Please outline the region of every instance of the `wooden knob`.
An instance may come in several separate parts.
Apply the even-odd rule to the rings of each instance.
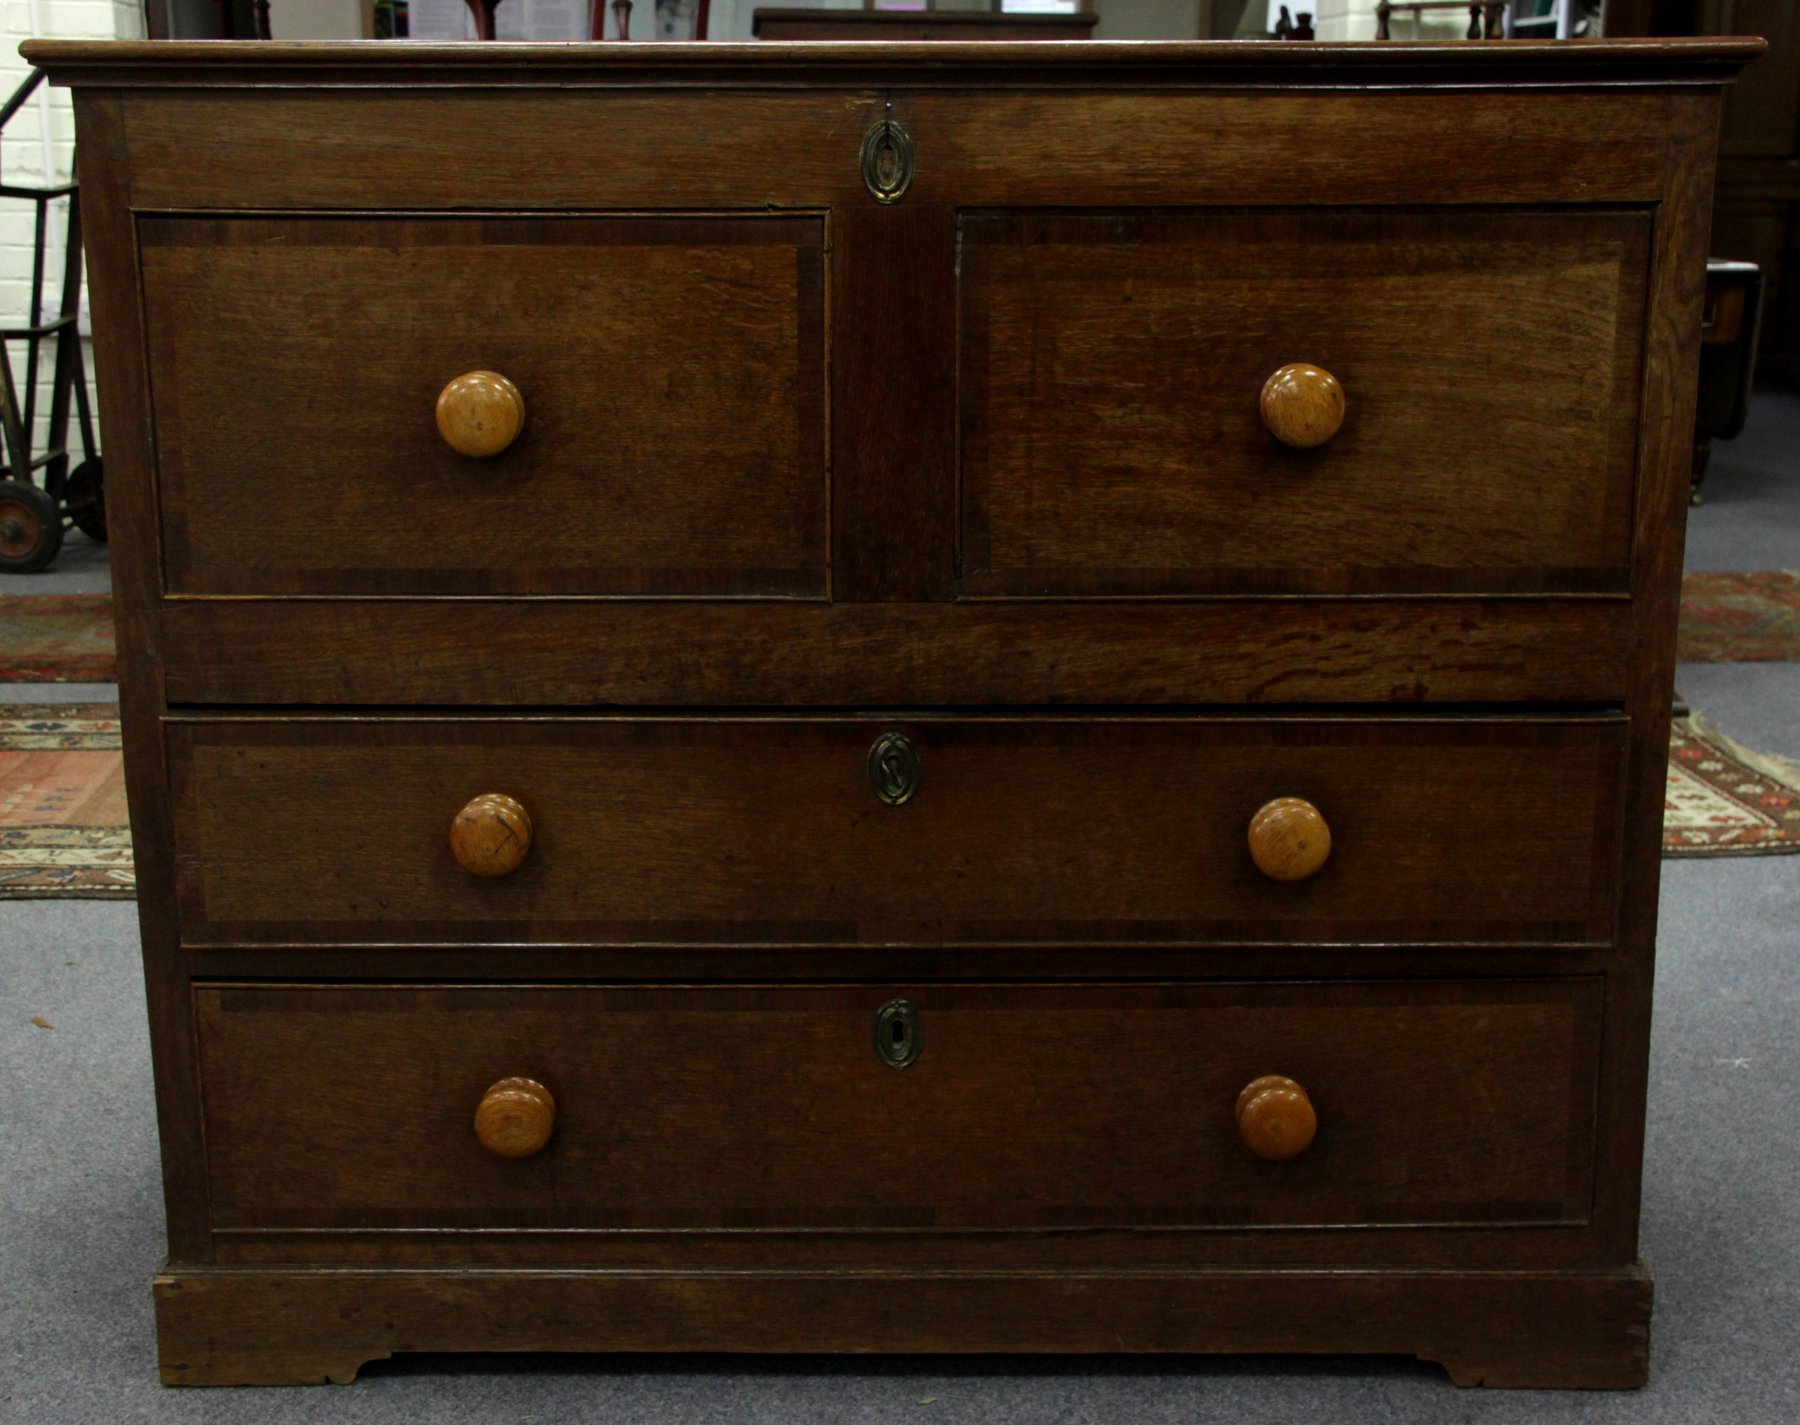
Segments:
[[[1247,1147],[1258,1156],[1271,1161],[1291,1159],[1304,1151],[1314,1139],[1317,1126],[1316,1113],[1305,1090],[1292,1079],[1277,1074],[1255,1078],[1241,1091],[1236,1104],[1236,1116],[1241,1137]]]
[[[1331,834],[1328,824],[1318,808],[1304,798],[1278,797],[1264,804],[1251,818],[1248,829],[1248,841],[1252,857],[1258,869],[1268,877],[1281,881],[1298,881],[1312,876],[1325,864],[1331,849]]]
[[[1292,363],[1277,369],[1264,384],[1260,400],[1262,416],[1269,431],[1284,444],[1299,448],[1313,448],[1331,439],[1340,428],[1345,412],[1345,396],[1342,386],[1330,372],[1308,363]]]
[[[512,381],[496,372],[477,369],[454,378],[442,390],[436,402],[436,421],[443,440],[458,453],[472,458],[488,458],[500,454],[517,438],[524,424],[525,406],[521,393]]]
[[[535,1155],[547,1145],[553,1130],[556,1110],[553,1097],[545,1086],[531,1078],[509,1077],[498,1081],[487,1090],[475,1111],[474,1128],[481,1145],[498,1156],[517,1159]]]
[[[458,864],[472,874],[483,876],[502,876],[514,871],[524,859],[531,846],[533,831],[531,817],[518,801],[504,794],[491,793],[475,797],[456,813],[450,829],[450,848]]]

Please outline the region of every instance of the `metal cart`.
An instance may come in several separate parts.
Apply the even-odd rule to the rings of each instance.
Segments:
[[[0,438],[4,439],[6,478],[0,481],[0,572],[29,573],[44,569],[59,553],[68,524],[103,542],[106,536],[102,461],[97,453],[78,320],[82,271],[78,186],[73,183],[39,188],[0,184],[0,199],[23,199],[35,203],[35,245],[28,325],[0,329]],[[59,315],[41,323],[50,203],[65,196],[69,200]],[[45,449],[34,457],[30,447],[36,419],[41,346],[54,337],[55,347]],[[0,109],[0,133],[46,76],[35,69]],[[77,414],[83,459],[72,467],[67,443],[71,397]],[[23,402],[14,378],[13,345],[25,343]],[[33,478],[42,470],[41,487]]]

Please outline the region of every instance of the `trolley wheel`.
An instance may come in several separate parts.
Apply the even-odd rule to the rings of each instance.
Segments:
[[[95,457],[76,466],[69,476],[65,487],[64,502],[74,526],[98,543],[107,543],[107,534],[103,467],[101,458]]]
[[[45,492],[34,485],[10,480],[0,482],[0,572],[31,573],[41,570],[55,558],[62,545],[63,529],[61,514],[56,504]]]

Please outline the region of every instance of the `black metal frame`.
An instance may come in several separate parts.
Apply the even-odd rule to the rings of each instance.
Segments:
[[[62,509],[71,459],[67,443],[71,396],[77,413],[84,463],[98,457],[78,323],[82,274],[81,234],[78,183],[71,183],[38,188],[0,183],[0,199],[22,199],[35,203],[34,256],[28,325],[0,329],[0,436],[5,446],[5,478],[30,484],[36,471],[43,470],[43,489]],[[68,198],[68,222],[63,265],[63,284],[59,315],[44,323],[37,320],[42,312],[47,246],[49,205],[58,198]],[[54,336],[56,342],[45,450],[34,456],[30,450],[37,412],[41,345]],[[45,79],[43,70],[34,70],[0,109],[0,132]],[[22,340],[26,347],[23,403],[14,378],[11,343]]]

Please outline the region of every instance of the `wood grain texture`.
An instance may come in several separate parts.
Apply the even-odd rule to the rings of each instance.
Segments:
[[[1286,1161],[1304,1152],[1314,1140],[1318,1127],[1317,1113],[1304,1087],[1286,1075],[1261,1075],[1241,1089],[1235,1107],[1236,1121],[1245,1146],[1258,1157],[1270,1161]]]
[[[920,1273],[887,1267],[861,1272],[788,1272],[749,1277],[737,1272],[174,1270],[157,1277],[156,1300],[162,1379],[167,1384],[295,1384],[350,1381],[365,1362],[405,1351],[531,1350],[916,1352],[1043,1351],[1070,1353],[1331,1351],[1412,1355],[1442,1363],[1457,1384],[1549,1388],[1633,1388],[1647,1380],[1652,1287],[1641,1268],[1587,1272],[1504,1271],[1176,1270],[1047,1275],[1030,1271]]]
[[[526,411],[524,400],[515,383],[501,373],[474,370],[451,379],[440,392],[434,410],[441,438],[457,453],[475,459],[493,458],[511,445],[525,425]]]
[[[1620,702],[1631,612],[1623,600],[1249,600],[1038,606],[1029,603],[647,604],[622,601],[165,601],[159,612],[161,665],[172,703],[466,706],[927,706],[1258,703]]]
[[[897,88],[922,151],[910,198],[922,203],[1040,206],[1066,204],[1077,176],[1083,198],[1098,203],[1211,205],[1226,191],[1234,203],[1642,202],[1660,193],[1661,153],[1637,138],[1659,115],[1654,93],[1587,89],[1580,101],[1593,133],[1579,166],[1571,165],[1555,108],[1529,92],[1490,92],[1472,105],[1464,92],[1332,93],[1010,93],[971,74],[984,93],[932,93],[933,77],[958,83],[934,44],[913,71],[869,76],[870,89],[841,93],[737,93],[714,84],[673,94],[602,90],[571,106],[559,93],[493,93],[490,88],[322,93],[267,90],[249,107],[228,93],[123,93],[134,171],[133,202],[149,209],[366,208],[377,191],[384,206],[418,210],[505,207],[523,192],[540,208],[801,207],[870,202],[856,163],[866,109]],[[658,130],[656,146],[619,145],[606,164],[592,162],[614,133]],[[459,132],[459,163],[435,162],[447,129]],[[1454,132],[1459,143],[1420,150],[1420,132]],[[1464,155],[1503,146],[1507,164],[1469,163]],[[1145,124],[1154,124],[1163,142],[1143,144]]]
[[[1341,383],[1330,372],[1309,363],[1287,363],[1271,374],[1261,390],[1259,405],[1264,424],[1275,437],[1289,447],[1309,449],[1330,440],[1342,426],[1346,402]]]
[[[471,799],[452,818],[449,837],[450,853],[460,868],[472,875],[488,877],[510,874],[523,862],[530,849],[534,827],[527,809],[514,798],[498,793],[482,793]]]
[[[1490,720],[946,718],[914,716],[837,719],[179,719],[167,723],[186,943],[530,941],[576,943],[1105,943],[1230,941],[1605,944],[1612,940],[1622,720]],[[503,791],[532,809],[533,854],[504,879],[469,878],[441,849],[445,821],[475,791]],[[1244,829],[1270,795],[1306,795],[1332,823],[1332,859],[1310,880],[1281,884],[1255,868]],[[880,733],[899,730],[914,742],[922,763],[920,791],[902,807],[883,806],[868,782],[867,751]],[[341,810],[352,789],[381,787],[346,837]]]
[[[1252,860],[1259,871],[1274,881],[1290,882],[1308,879],[1323,867],[1331,851],[1330,825],[1316,806],[1301,797],[1279,796],[1265,803],[1252,815],[1246,833]]]
[[[1244,592],[1319,593],[1624,590],[1629,562],[1650,217],[1646,211],[1383,210],[1090,215],[984,214],[962,219],[963,589],[975,593],[1036,594]],[[1257,401],[1271,371],[1300,360],[1327,368],[1350,396],[1334,439],[1277,442]]]
[[[1160,45],[100,46],[31,42],[76,101],[113,531],[126,743],[172,1266],[157,1288],[166,1380],[347,1379],[365,1359],[407,1349],[1396,1350],[1443,1361],[1465,1383],[1621,1386],[1644,1380],[1650,1283],[1635,1265],[1665,746],[1699,288],[1721,87],[1759,45]],[[449,454],[431,416],[443,383],[474,368],[511,375],[530,411],[519,439],[489,461]],[[445,850],[448,818],[482,792],[513,794],[542,819],[541,843],[512,876],[477,882]],[[1256,410],[1269,371],[1297,360],[1333,371],[1349,395],[1342,429],[1311,452],[1279,447]],[[1280,886],[1253,869],[1247,819],[1273,795],[1313,800],[1337,837],[1317,876]],[[1286,1163],[1251,1154],[1231,1108],[1246,1082],[1275,1072],[1304,1085],[1316,1137]],[[471,1115],[498,1080],[537,1075],[558,1116],[539,1153],[507,1162],[481,1148]],[[859,139],[878,114],[907,126],[919,170],[900,204],[879,207],[857,172]],[[916,739],[925,780],[905,807],[872,801],[867,739],[890,728]],[[1038,368],[974,363],[968,293],[1005,269],[998,311]],[[896,993],[922,1007],[924,1053],[899,1073],[875,1061],[870,1015]],[[722,434],[686,407],[695,344],[743,378]],[[1194,431],[1213,450],[1211,508],[1172,476]],[[1050,431],[1031,460],[970,440],[972,410],[996,430]],[[1243,399],[1196,406],[1169,353]],[[1374,473],[1393,429],[1436,463]],[[919,1177],[898,1174],[875,1102],[891,1108]],[[350,787],[368,834],[320,809]],[[373,408],[414,413],[403,439],[368,423]],[[286,361],[325,402],[282,395]],[[1318,479],[1345,453],[1362,491]],[[540,299],[590,281],[581,312]],[[1411,702],[1448,716],[1351,716]],[[1204,296],[1222,333],[1195,345]]]
[[[533,1156],[543,1151],[549,1142],[554,1129],[556,1110],[554,1098],[545,1086],[530,1078],[512,1076],[497,1080],[482,1096],[476,1107],[473,1120],[474,1135],[484,1149],[502,1159],[519,1159]]]
[[[953,208],[905,203],[848,207],[833,216],[833,511],[834,597],[844,600],[931,600],[952,597],[955,585],[956,531],[956,220]]]
[[[1581,1222],[1589,1210],[1600,982],[1564,980],[1368,984],[610,988],[204,987],[196,990],[215,1222],[222,1226],[561,1226],[599,1228],[965,1228]],[[1321,1128],[1306,1155],[1275,1165],[1245,1149],[1233,1107],[1245,1082],[1273,1061],[1313,1087]],[[540,1155],[505,1162],[482,1149],[467,1116],[500,1069],[534,1078],[556,1096],[556,1133]],[[908,1069],[888,1069],[870,1045],[877,1008],[898,995],[917,1005],[925,1046]]]
[[[208,1228],[196,1059],[190,1018],[191,1002],[181,950],[168,795],[158,717],[165,707],[156,610],[162,582],[144,324],[137,289],[137,262],[121,104],[116,94],[85,95],[76,109],[78,168],[90,304],[98,330],[109,334],[94,345],[99,420],[105,433],[106,511],[125,765],[148,1015],[155,1049],[152,1059],[168,1239],[171,1252],[193,1262],[207,1260]]]
[[[1628,749],[1625,811],[1630,829],[1620,857],[1621,941],[1629,951],[1629,965],[1609,981],[1609,1025],[1603,1090],[1607,1180],[1618,1184],[1617,1215],[1609,1221],[1608,1243],[1621,1254],[1635,1249],[1640,1205],[1658,898],[1662,869],[1661,838],[1691,455],[1711,196],[1708,180],[1716,165],[1719,112],[1704,98],[1669,94],[1663,128],[1668,160],[1667,197],[1659,212],[1648,303],[1642,439],[1635,523],[1629,706],[1637,710]]]
[[[823,228],[817,217],[704,218],[140,219],[168,587],[204,593],[660,593],[821,596],[827,584],[828,492],[825,466]],[[445,444],[433,415],[442,387],[474,368],[502,372],[526,395],[531,414],[516,442],[477,461]]]
[[[30,39],[20,49],[27,61],[50,69],[55,83],[161,88],[262,85],[398,85],[427,78],[443,85],[598,87],[693,84],[745,89],[842,84],[864,76],[949,88],[985,83],[1026,90],[1100,82],[1123,86],[1153,78],[1170,90],[1198,84],[1259,88],[1294,85],[1326,91],[1392,83],[1564,88],[1722,86],[1767,48],[1760,39],[1734,37],[1694,40],[1630,39],[1582,44],[1481,47],[1451,42],[1360,45],[1290,43],[1252,48],[1233,42],[1165,42],[1046,48],[1019,54],[1010,44],[891,44],[877,51],[860,44],[709,43],[703,51],[681,43],[634,43],[628,48],[516,43],[501,51],[469,45],[319,42],[236,45]]]

